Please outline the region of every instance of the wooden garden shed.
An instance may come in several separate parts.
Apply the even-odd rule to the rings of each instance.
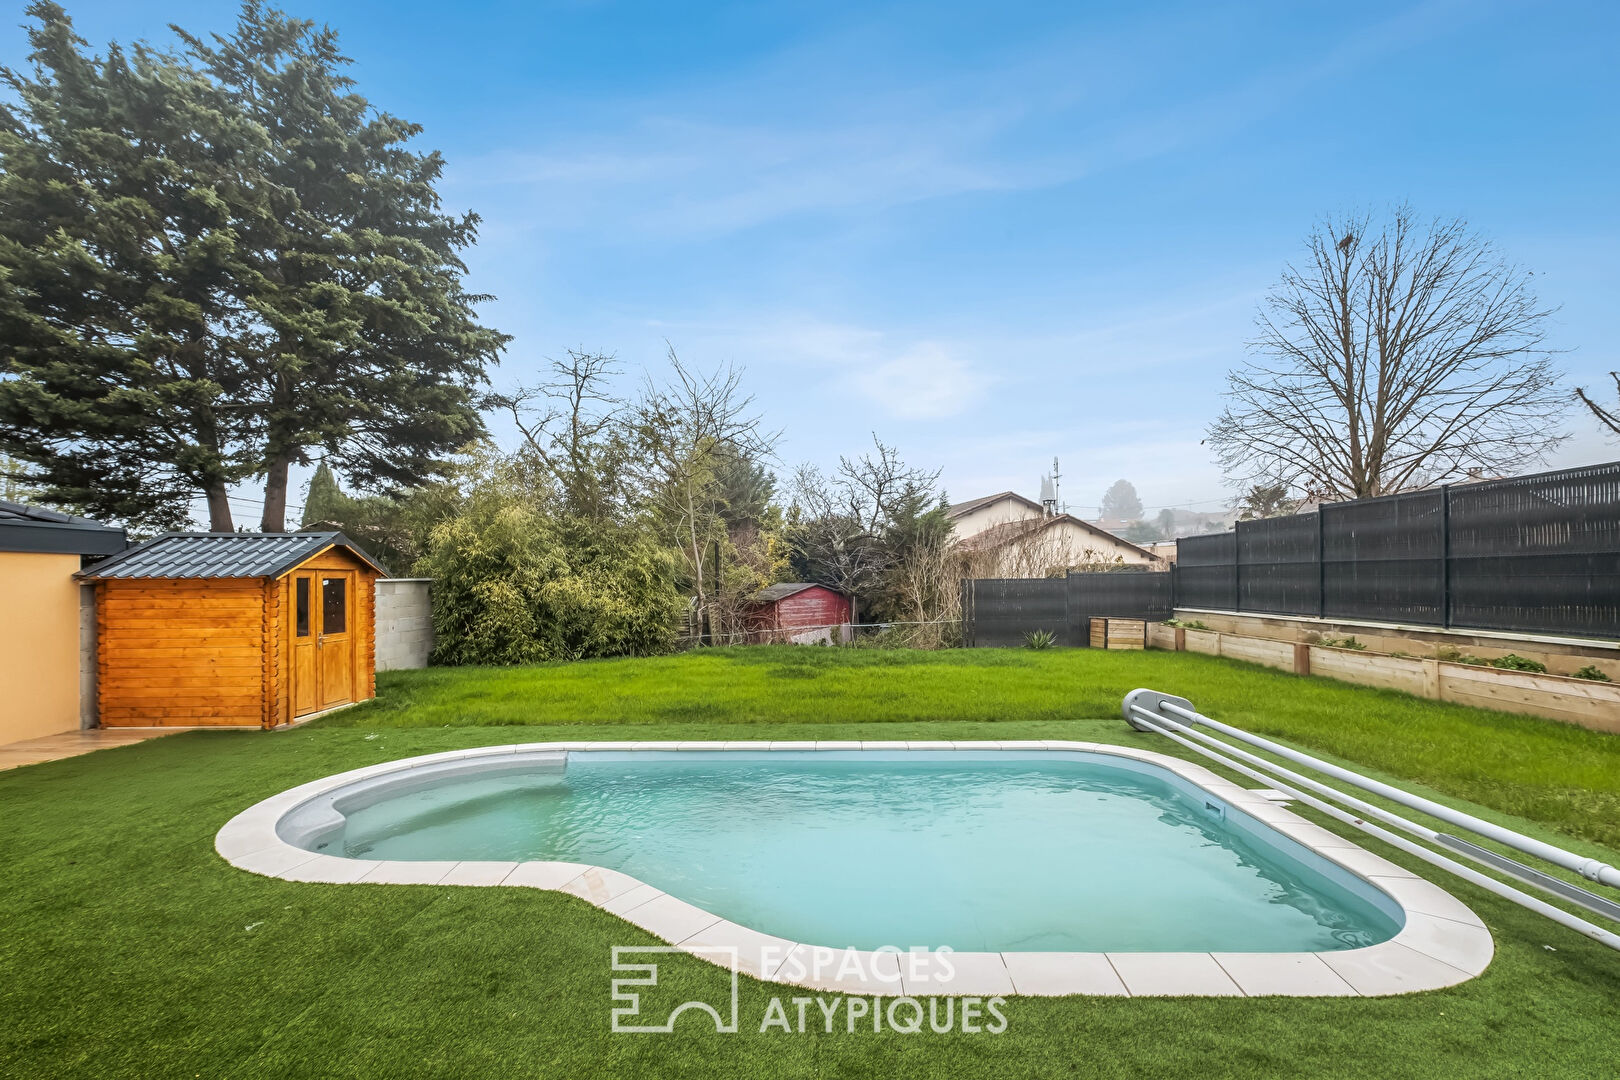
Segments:
[[[849,640],[852,606],[850,597],[825,585],[810,583],[778,583],[765,588],[751,596],[747,613],[748,639],[749,643],[793,643],[808,644],[834,641],[845,641]]]
[[[79,572],[79,579],[94,583],[97,596],[97,679],[100,723],[106,727],[207,726],[272,728],[374,695],[374,586],[384,569],[339,532],[258,534],[220,533],[169,534],[145,542]]]

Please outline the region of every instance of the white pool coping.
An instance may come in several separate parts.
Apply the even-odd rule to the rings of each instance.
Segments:
[[[696,956],[766,981],[823,990],[869,995],[1384,996],[1440,989],[1483,974],[1494,954],[1493,937],[1474,912],[1443,889],[1189,760],[1122,746],[1070,741],[726,742],[544,742],[459,750],[388,762],[311,781],[253,805],[229,821],[216,836],[215,849],[232,866],[260,875],[297,882],[531,887],[568,893],[611,913]],[[952,952],[948,958],[955,977],[942,982],[943,965],[906,962],[905,954],[863,952],[792,942],[737,925],[614,869],[565,862],[438,862],[363,860],[313,853],[281,840],[276,825],[292,808],[357,781],[454,760],[532,752],[692,750],[692,751],[1009,750],[1074,751],[1136,759],[1170,771],[1373,885],[1402,907],[1406,923],[1394,938],[1372,946],[1342,951],[1277,953],[1129,952]]]

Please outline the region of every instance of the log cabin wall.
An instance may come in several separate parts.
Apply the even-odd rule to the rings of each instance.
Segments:
[[[98,687],[100,723],[107,727],[211,726],[262,726],[271,674],[266,668],[264,583],[254,579],[105,580],[97,584],[99,618]]]

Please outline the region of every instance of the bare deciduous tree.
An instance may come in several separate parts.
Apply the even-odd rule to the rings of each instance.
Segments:
[[[1576,393],[1578,398],[1601,424],[1615,434],[1620,435],[1620,408],[1612,409],[1607,409],[1601,406],[1588,395],[1583,388],[1577,388]],[[1610,372],[1610,377],[1614,380],[1617,392],[1620,392],[1620,372]]]
[[[716,613],[710,611],[712,568],[705,559],[711,545],[725,536],[725,489],[719,474],[724,463],[737,459],[754,460],[772,455],[780,433],[766,430],[750,396],[742,391],[742,371],[728,367],[704,374],[685,366],[671,346],[668,353],[672,377],[662,385],[649,378],[640,399],[633,407],[637,450],[633,464],[645,497],[679,552],[693,590],[696,613],[714,626]]]
[[[1250,363],[1228,376],[1228,404],[1207,435],[1232,484],[1285,484],[1323,498],[1354,498],[1388,493],[1461,476],[1471,467],[1504,472],[1540,459],[1561,440],[1556,423],[1567,402],[1544,337],[1548,314],[1529,289],[1529,274],[1504,262],[1492,244],[1471,232],[1462,220],[1418,224],[1409,208],[1400,206],[1379,229],[1368,216],[1326,221],[1308,238],[1309,257],[1302,266],[1290,265],[1261,307]]]
[[[565,360],[550,360],[551,379],[533,386],[520,385],[505,394],[491,395],[490,404],[508,412],[524,442],[524,448],[552,479],[572,511],[597,520],[611,516],[622,495],[621,473],[628,442],[624,401],[613,394],[610,381],[619,372],[614,355],[570,349]]]
[[[829,476],[813,465],[801,465],[795,472],[793,487],[798,519],[793,530],[794,545],[828,582],[859,601],[867,598],[880,579],[894,568],[898,552],[886,541],[888,532],[902,514],[916,511],[936,490],[940,471],[905,466],[896,448],[882,443],[874,433],[874,449],[855,458],[841,456],[838,468]]]

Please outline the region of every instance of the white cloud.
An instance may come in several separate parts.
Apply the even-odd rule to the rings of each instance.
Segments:
[[[792,314],[758,321],[649,322],[657,333],[679,343],[682,352],[704,357],[707,362],[735,362],[754,369],[758,377],[767,378],[774,368],[793,372],[786,388],[798,403],[811,393],[828,402],[848,405],[840,411],[870,418],[927,421],[957,416],[976,403],[997,380],[972,359],[976,351],[969,343],[911,336],[901,330],[886,330]]]
[[[922,341],[899,354],[857,373],[852,380],[856,388],[889,414],[903,419],[922,420],[947,418],[964,412],[993,380],[939,343]]]

